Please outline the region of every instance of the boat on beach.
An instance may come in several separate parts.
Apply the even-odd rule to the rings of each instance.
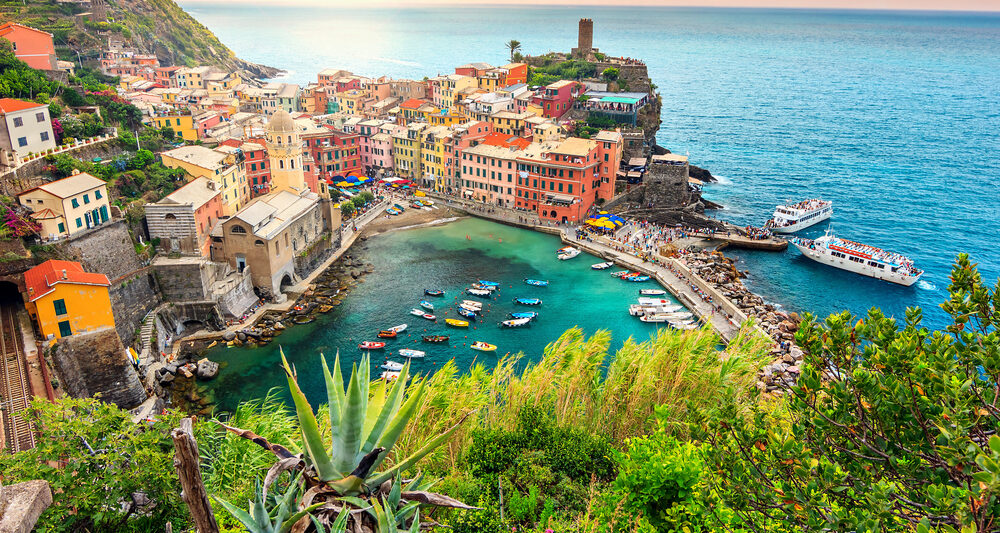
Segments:
[[[549,282],[548,280],[547,280],[524,279],[525,283],[529,285],[536,286],[548,286]]]
[[[363,350],[375,350],[384,348],[386,344],[385,342],[368,341],[364,341],[359,343],[358,347]]]
[[[615,264],[612,262],[602,262],[604,263],[599,263],[591,265],[591,269],[596,270],[604,270],[609,268]]]
[[[515,312],[509,313],[509,317],[516,319],[524,318],[531,319],[538,317],[538,313],[533,311],[528,311],[526,312]]]
[[[444,296],[445,292],[444,290],[436,289],[424,289],[424,294],[428,296],[432,296],[439,297]]]
[[[407,358],[422,358],[426,356],[426,352],[420,350],[410,349],[400,349],[398,352],[400,356]]]
[[[814,261],[847,271],[906,286],[911,286],[921,277],[924,271],[915,267],[913,261],[903,254],[887,251],[877,247],[835,237],[828,230],[825,235],[813,240],[794,237],[789,241],[806,257]]]
[[[405,364],[393,361],[387,361],[381,365],[382,369],[395,372],[400,372],[403,368]]]
[[[396,338],[397,334],[397,332],[396,331],[388,330],[383,330],[378,332],[377,337],[380,338],[387,338],[391,339]]]
[[[434,305],[429,302],[425,300],[421,300],[419,304],[421,307],[427,310],[434,310]]]
[[[640,295],[649,296],[661,296],[666,295],[666,291],[662,289],[640,289]]]
[[[429,335],[427,336],[423,336],[422,339],[424,342],[433,343],[441,343],[448,342],[451,336],[445,335]]]
[[[496,350],[498,346],[481,341],[477,341],[471,344],[470,348],[475,350],[487,352],[492,352]]]
[[[514,302],[518,304],[531,306],[540,305],[542,302],[542,300],[535,298],[514,298]]]
[[[831,218],[833,212],[832,201],[817,199],[808,199],[797,203],[777,206],[772,216],[764,225],[764,229],[768,229],[773,233],[793,233],[809,227]]]
[[[469,322],[467,321],[455,319],[446,319],[445,321],[447,325],[454,327],[465,328],[469,327]]]
[[[391,207],[386,210],[387,215],[388,214],[394,216],[400,215],[401,211],[397,209]]]
[[[502,326],[510,328],[519,327],[527,325],[531,320],[531,318],[518,318],[500,322]]]
[[[467,293],[476,296],[484,297],[488,297],[492,294],[490,290],[470,288],[467,289]]]

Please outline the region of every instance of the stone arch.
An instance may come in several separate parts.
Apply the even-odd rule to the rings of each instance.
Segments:
[[[176,220],[176,215],[175,215],[172,213],[167,213],[164,218],[167,220]]]

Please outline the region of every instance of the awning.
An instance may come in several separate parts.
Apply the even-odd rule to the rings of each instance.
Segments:
[[[474,195],[476,193],[471,189],[465,189],[464,191],[463,189],[463,194],[470,197]]]
[[[546,197],[547,202],[552,203],[557,203],[569,205],[573,204],[575,200],[575,197],[567,195],[551,194],[547,194]]]

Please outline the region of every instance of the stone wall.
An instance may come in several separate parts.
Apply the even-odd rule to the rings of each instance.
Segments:
[[[331,232],[325,232],[323,236],[308,248],[295,256],[295,273],[300,278],[305,278],[311,274],[314,270],[329,258],[339,245],[339,242],[331,243]]]
[[[226,316],[240,317],[253,305],[258,301],[258,297],[254,290],[251,277],[248,268],[241,277],[239,275],[237,282],[230,286],[226,286],[222,292],[216,296],[221,310]]]
[[[180,258],[174,259],[157,257],[152,266],[165,301],[180,303],[188,302],[217,301],[223,313],[229,316],[240,316],[259,299],[254,291],[249,267],[241,273],[237,272],[227,263],[212,262],[201,258]]]
[[[130,409],[139,405],[147,398],[146,393],[132,364],[126,359],[123,344],[113,328],[103,328],[95,331],[77,334],[60,339],[55,345],[52,354],[52,359],[64,389],[74,398],[88,398],[100,393],[102,401],[114,404],[124,409]]]
[[[18,168],[16,172],[6,169],[0,169],[0,188],[5,194],[13,196],[23,191],[37,186],[49,181],[42,172],[44,167],[51,164],[43,157],[31,161]],[[110,159],[124,152],[115,138],[103,142],[85,145],[64,153],[79,160],[90,160],[96,157],[104,159]]]

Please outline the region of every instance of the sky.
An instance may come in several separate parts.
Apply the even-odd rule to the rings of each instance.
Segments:
[[[372,7],[396,7],[438,5],[551,5],[624,6],[628,5],[643,6],[693,6],[716,7],[773,8],[860,9],[970,11],[1000,11],[1000,0],[504,0],[500,2],[496,0],[413,0],[409,1],[391,0],[182,0],[182,4],[209,3],[271,4],[306,6],[313,5],[328,7],[338,6],[355,8]]]

